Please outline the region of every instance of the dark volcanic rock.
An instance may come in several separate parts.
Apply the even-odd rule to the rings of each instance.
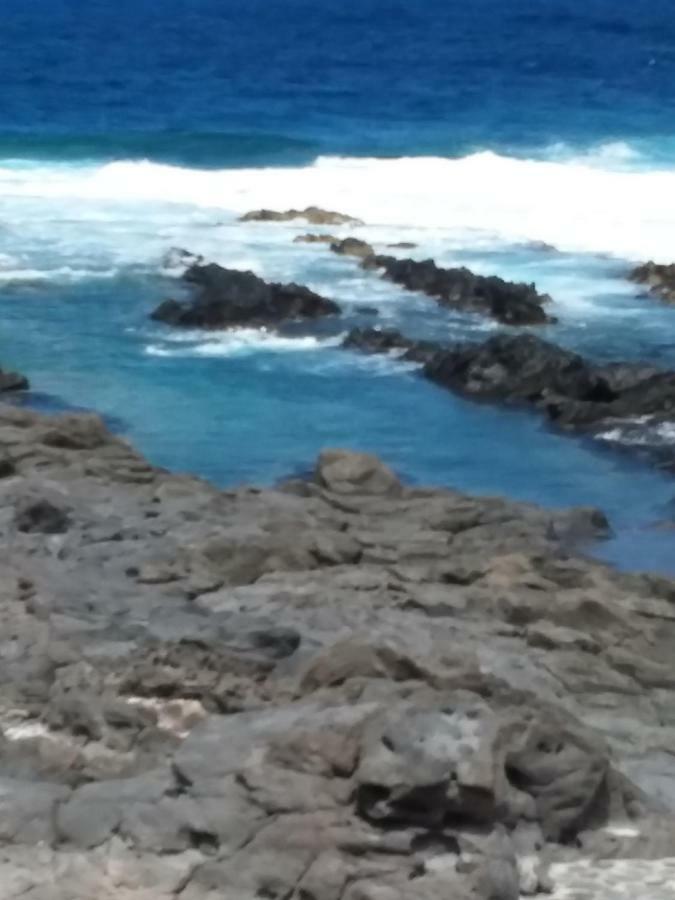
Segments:
[[[28,379],[23,375],[13,372],[7,372],[0,369],[0,393],[5,392],[10,392],[26,390],[30,387]]]
[[[532,335],[497,335],[480,344],[470,343],[446,347],[430,342],[410,340],[398,332],[372,328],[352,330],[343,342],[343,347],[370,353],[400,352],[402,359],[424,363],[423,374],[430,380],[473,399],[531,406],[539,410],[560,427],[577,430],[621,444],[624,424],[628,433],[640,432],[639,440],[626,440],[626,444],[651,456],[660,464],[675,467],[675,443],[660,437],[670,427],[675,429],[675,373],[636,363],[595,364],[574,353]]]
[[[598,509],[556,510],[449,490],[406,486],[384,462],[366,453],[324,450],[310,479],[275,488],[220,491],[206,482],[157,470],[92,416],[48,417],[0,404],[0,453],[15,474],[0,481],[0,838],[0,896],[58,900],[194,900],[278,898],[313,900],[511,900],[555,889],[557,896],[645,896],[675,852],[674,701],[675,581],[620,573],[573,553],[571,539],[604,535],[607,524]],[[22,505],[29,528],[19,531],[12,513]],[[67,532],[54,527],[68,502]]]
[[[629,274],[629,280],[648,287],[650,294],[669,303],[675,303],[675,264],[658,264],[651,261],[634,268]]]
[[[507,325],[537,325],[556,321],[544,310],[544,306],[551,298],[538,293],[533,285],[511,283],[495,276],[479,276],[464,268],[443,269],[437,266],[433,260],[418,261],[383,255],[376,255],[363,259],[363,268],[382,270],[385,278],[410,290],[419,291],[432,297],[445,307],[487,315]]]
[[[424,363],[431,359],[439,350],[439,345],[433,342],[415,340],[407,338],[399,332],[393,329],[365,328],[353,328],[343,340],[343,348],[352,349],[367,353],[400,353],[401,358],[410,361]]]
[[[586,428],[609,421],[657,415],[675,416],[675,373],[633,363],[595,364],[574,353],[531,335],[498,335],[481,344],[469,344],[439,351],[427,364],[425,371],[427,377],[443,385],[478,398],[524,403],[543,409],[550,418],[567,427]]]
[[[221,329],[245,325],[262,326],[275,325],[295,319],[315,319],[323,316],[340,314],[339,305],[300,285],[268,283],[251,272],[227,269],[215,264],[190,266],[184,275],[184,280],[194,287],[195,297],[187,303],[168,299],[151,314],[153,319],[174,326],[190,328]]]
[[[332,235],[328,234],[315,234],[309,233],[307,234],[299,235],[294,238],[294,243],[325,244],[331,244],[339,240],[339,239]]]
[[[330,244],[330,249],[335,253],[341,255],[353,256],[358,258],[365,259],[373,255],[374,251],[373,247],[365,241],[352,237],[341,240],[337,240]]]
[[[318,207],[310,206],[303,210],[292,209],[284,211],[277,211],[266,209],[262,209],[249,212],[240,217],[239,221],[246,222],[285,222],[303,219],[313,224],[322,225],[363,224],[359,219],[337,212],[325,210]]]
[[[204,257],[179,247],[171,247],[162,258],[162,267],[166,269],[186,269],[192,265],[204,264]]]

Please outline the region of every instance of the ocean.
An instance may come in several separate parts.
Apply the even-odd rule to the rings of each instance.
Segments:
[[[404,240],[419,245],[410,255],[535,283],[552,296],[559,321],[541,334],[597,359],[641,359],[675,367],[675,310],[641,297],[625,277],[633,263],[644,260],[675,261],[675,12],[668,0],[475,0],[471,4],[364,0],[342,5],[319,0],[88,0],[3,0],[0,54],[0,364],[26,372],[33,385],[32,403],[44,409],[95,408],[160,466],[202,474],[221,484],[266,483],[308,469],[321,446],[342,445],[377,452],[408,480],[526,499],[550,505],[598,505],[608,513],[616,533],[598,552],[625,567],[675,571],[673,481],[630,455],[553,432],[528,413],[471,404],[422,381],[412,367],[389,358],[360,358],[338,348],[342,332],[363,320],[358,306],[377,306],[379,324],[441,340],[482,339],[497,327],[479,318],[445,312],[427,299],[403,291],[318,246],[292,243],[307,224],[241,224],[236,218],[250,209],[322,206],[360,217],[365,226],[336,229],[380,246]],[[175,245],[277,281],[297,280],[341,303],[345,320],[286,336],[246,329],[217,334],[171,332],[147,319],[156,303],[180,289],[163,257]]]

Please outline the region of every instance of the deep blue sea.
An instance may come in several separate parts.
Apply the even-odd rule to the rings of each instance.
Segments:
[[[336,348],[342,331],[359,320],[356,306],[377,306],[380,323],[440,339],[483,338],[495,330],[488,322],[439,310],[432,301],[399,290],[320,247],[292,243],[307,225],[238,224],[237,216],[252,208],[319,205],[361,217],[366,225],[346,230],[379,246],[401,240],[417,242],[416,256],[530,281],[552,294],[560,323],[544,333],[593,357],[647,359],[675,367],[675,311],[639,297],[624,277],[632,262],[648,258],[675,261],[675,10],[671,0],[505,0],[337,3],[320,0],[2,0],[0,44],[0,364],[28,373],[35,390],[33,402],[45,408],[96,408],[160,465],[200,473],[226,485],[250,480],[266,483],[306,468],[323,445],[346,445],[378,452],[408,479],[560,505],[597,504],[610,514],[617,536],[602,551],[621,566],[675,570],[675,503],[675,482],[626,455],[553,433],[527,413],[469,404],[422,381],[415,370],[391,359],[360,359]],[[175,273],[162,264],[173,245],[275,280],[298,280],[342,303],[345,321],[282,336],[256,331],[176,334],[148,321],[148,313],[159,300],[180,290]]]

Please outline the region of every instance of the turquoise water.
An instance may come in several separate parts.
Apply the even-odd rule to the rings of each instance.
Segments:
[[[494,327],[478,318],[451,315],[424,298],[402,292],[320,247],[292,244],[306,226],[242,225],[236,216],[250,208],[321,205],[360,216],[367,225],[351,231],[381,247],[399,239],[418,242],[414,255],[530,281],[552,294],[559,322],[542,333],[593,357],[644,359],[675,366],[675,311],[638,297],[624,277],[632,261],[652,257],[670,262],[675,221],[675,141],[664,114],[675,94],[675,19],[666,3],[548,2],[545,10],[525,2],[381,4],[371,0],[352,10],[321,2],[191,2],[77,3],[72,0],[5,1],[0,70],[0,359],[30,375],[38,406],[97,408],[159,464],[205,475],[220,483],[269,482],[308,467],[321,446],[346,445],[376,451],[408,479],[560,505],[593,503],[608,511],[618,534],[602,551],[623,566],[675,570],[672,532],[655,524],[672,517],[673,482],[633,457],[552,433],[529,414],[469,404],[421,380],[414,370],[389,359],[365,359],[338,350],[340,335],[359,319],[358,305],[377,306],[380,323],[436,339],[485,338]],[[277,281],[295,279],[341,302],[344,320],[281,336],[247,331],[216,335],[171,333],[147,319],[157,301],[181,289],[161,259],[176,244]]]

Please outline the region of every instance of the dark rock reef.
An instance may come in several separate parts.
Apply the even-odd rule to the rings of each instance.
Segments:
[[[357,238],[351,237],[341,240],[336,240],[330,244],[330,249],[335,253],[339,255],[353,256],[362,259],[370,258],[374,253],[374,248],[367,242]]]
[[[251,211],[238,218],[242,222],[288,222],[300,219],[316,225],[364,224],[359,219],[338,212],[326,210],[314,206],[310,206],[303,210],[292,209],[284,211],[277,211],[265,209]]]
[[[406,488],[386,465],[369,455],[330,450],[321,455],[312,480],[290,482],[277,490],[219,490],[202,481],[156,470],[124,441],[109,434],[96,416],[47,417],[0,405],[0,451],[15,474],[0,480],[0,834],[0,896],[54,900],[254,900],[266,897],[293,900],[510,900],[555,888],[569,896],[610,897],[612,887],[646,898],[645,885],[668,884],[661,859],[675,857],[675,774],[673,708],[675,701],[675,581],[623,574],[570,552],[576,541],[607,533],[607,523],[596,509],[555,510],[439,489]]]
[[[0,393],[13,392],[26,390],[30,387],[28,379],[21,374],[0,368]]]
[[[495,336],[482,343],[469,343],[446,347],[435,343],[408,339],[398,332],[373,329],[355,329],[345,338],[344,347],[365,352],[399,352],[404,359],[422,363],[424,377],[449,389],[474,399],[535,407],[559,427],[622,443],[622,426],[627,426],[626,438],[638,427],[640,432],[639,440],[625,440],[625,446],[650,456],[661,465],[675,469],[675,443],[662,437],[670,429],[675,435],[675,372],[637,363],[597,364],[531,334]]]
[[[187,269],[182,278],[193,288],[194,294],[190,301],[166,300],[151,314],[151,318],[169,325],[188,328],[219,329],[248,325],[256,327],[275,326],[291,320],[310,319],[340,314],[339,305],[300,285],[268,283],[253,273],[224,268],[216,264],[194,264]]]
[[[347,349],[373,354],[397,354],[402,360],[420,363],[426,363],[436,354],[442,351],[441,345],[432,341],[417,340],[408,338],[395,329],[371,327],[372,328],[353,328],[346,336],[343,341],[342,346]]]
[[[433,298],[444,307],[486,315],[504,324],[513,325],[539,325],[554,322],[555,318],[547,314],[544,307],[551,300],[548,295],[539,294],[534,285],[512,283],[495,276],[476,275],[466,268],[440,268],[433,260],[419,261],[408,259],[400,259],[385,255],[374,255],[365,258],[361,265],[366,269],[380,270],[385,278],[409,290],[422,292]]]
[[[296,243],[321,244],[332,244],[339,240],[335,236],[328,234],[319,234],[307,233],[295,237],[293,242]]]
[[[659,264],[651,261],[634,268],[629,274],[629,280],[649,288],[649,294],[669,303],[675,303],[675,264]]]

